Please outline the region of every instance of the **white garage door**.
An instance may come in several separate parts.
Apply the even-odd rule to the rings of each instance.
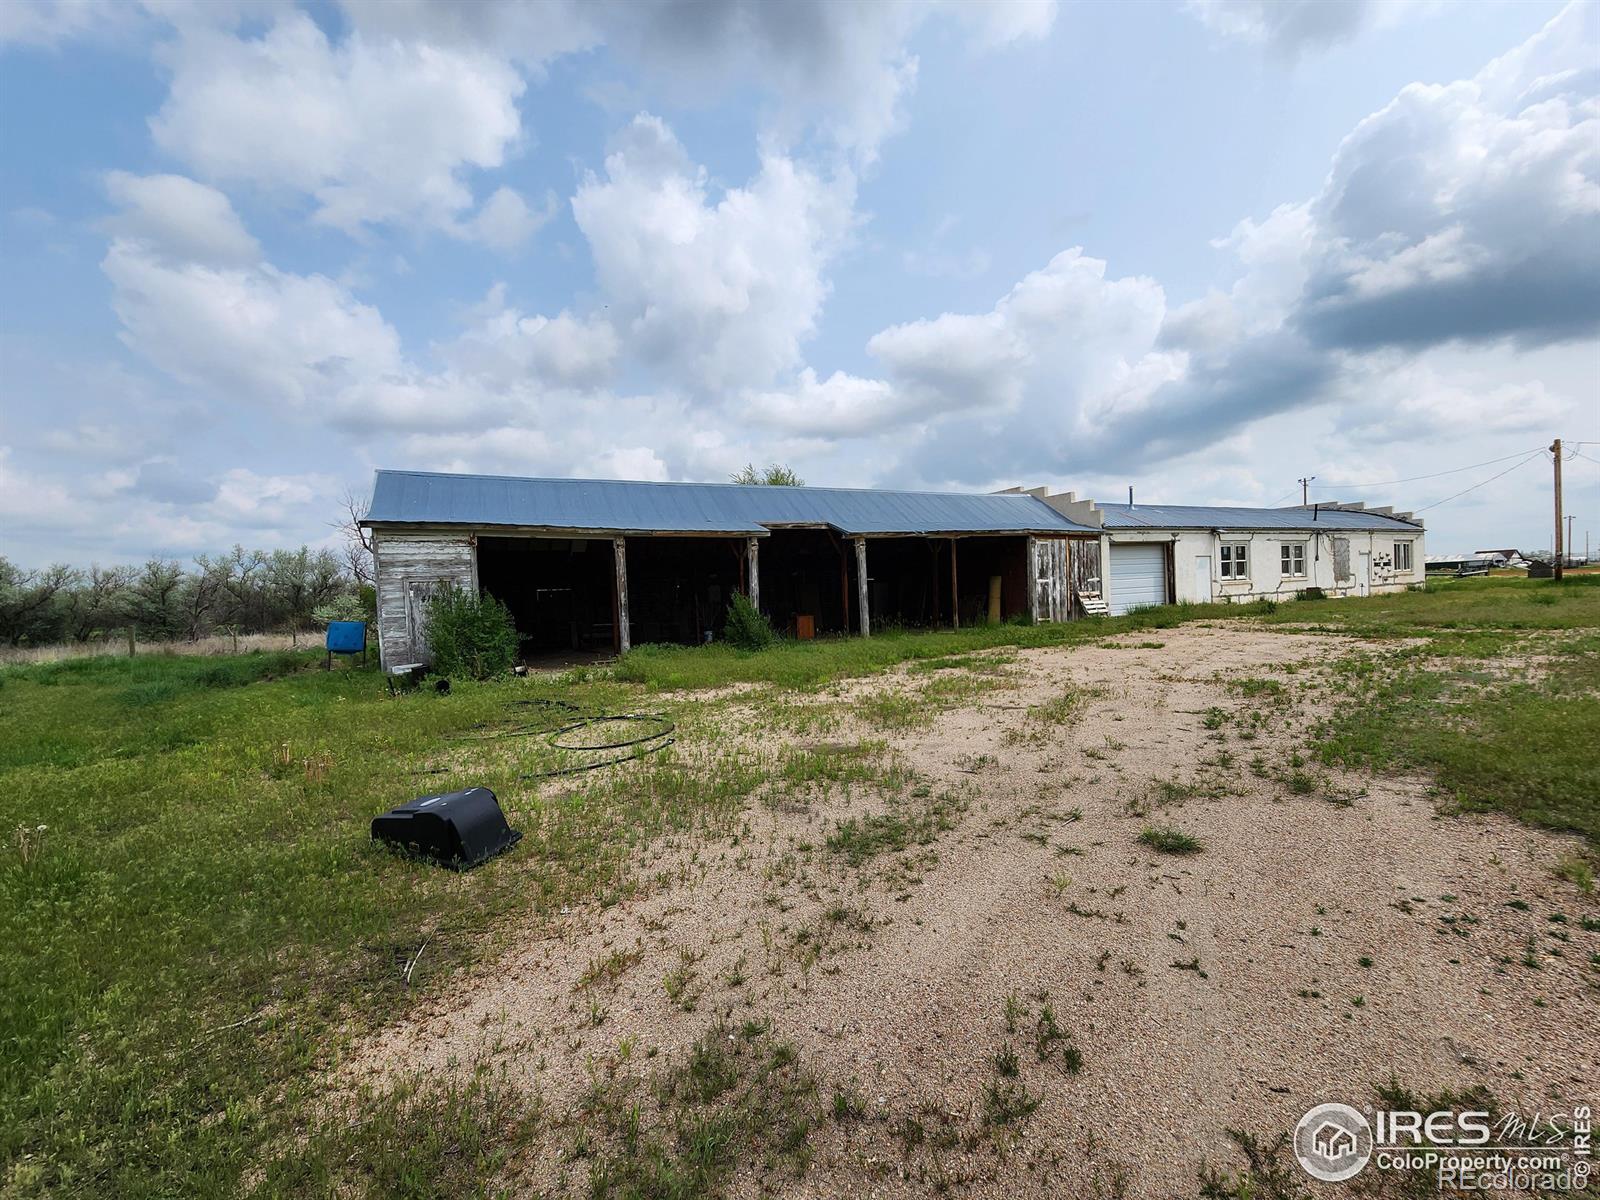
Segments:
[[[1160,543],[1112,544],[1110,548],[1110,587],[1109,608],[1112,615],[1120,615],[1136,607],[1163,604],[1167,601],[1165,561],[1166,547]]]

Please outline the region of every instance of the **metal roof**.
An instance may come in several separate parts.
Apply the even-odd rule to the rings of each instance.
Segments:
[[[379,470],[365,523],[528,527],[570,530],[654,533],[765,534],[771,526],[820,525],[848,534],[1019,533],[1099,533],[1098,529],[1076,524],[1033,496],[779,486],[524,478],[424,472]]]
[[[1262,508],[1141,504],[1100,504],[1105,529],[1212,529],[1261,531],[1276,530],[1316,531],[1327,530],[1418,532],[1423,528],[1419,522],[1410,522],[1371,511],[1354,511],[1323,507]]]

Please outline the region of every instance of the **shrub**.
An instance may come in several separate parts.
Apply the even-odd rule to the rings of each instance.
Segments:
[[[483,680],[504,672],[512,666],[518,655],[519,641],[512,617],[507,608],[493,596],[475,594],[451,587],[439,591],[429,600],[427,608],[427,639],[432,652],[434,671],[445,676]]]
[[[324,628],[330,623],[336,621],[370,621],[368,610],[362,598],[356,595],[347,593],[337,597],[329,602],[313,608],[311,615],[313,623]]]
[[[777,638],[769,623],[742,592],[734,592],[729,606],[724,633],[725,639],[735,647],[748,650],[760,650],[768,648],[776,642]]]

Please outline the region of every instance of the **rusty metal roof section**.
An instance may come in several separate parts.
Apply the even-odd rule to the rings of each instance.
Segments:
[[[829,528],[846,535],[1017,534],[1099,533],[1062,515],[1034,496],[807,487],[532,478],[379,470],[366,524],[501,526],[577,532],[764,535],[773,528],[804,526]]]
[[[1105,529],[1190,529],[1256,531],[1287,530],[1313,532],[1322,530],[1420,532],[1424,525],[1408,513],[1398,515],[1387,509],[1367,509],[1358,505],[1322,505],[1275,508],[1149,504],[1100,503]]]

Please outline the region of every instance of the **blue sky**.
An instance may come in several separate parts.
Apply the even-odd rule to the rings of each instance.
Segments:
[[[1549,458],[1531,453],[1558,434],[1581,446],[1566,466],[1569,511],[1600,540],[1600,26],[1595,4],[1201,0],[1186,4],[994,4],[513,3],[13,0],[0,11],[0,549],[21,563],[114,561],[329,540],[343,491],[365,489],[375,466],[717,481],[747,461],[792,463],[811,483],[985,489],[1017,483],[1180,503],[1282,503],[1312,474],[1318,498],[1429,506],[1510,466],[1508,475],[1426,511],[1432,551],[1550,545]],[[1475,470],[1366,489],[1481,462]]]

